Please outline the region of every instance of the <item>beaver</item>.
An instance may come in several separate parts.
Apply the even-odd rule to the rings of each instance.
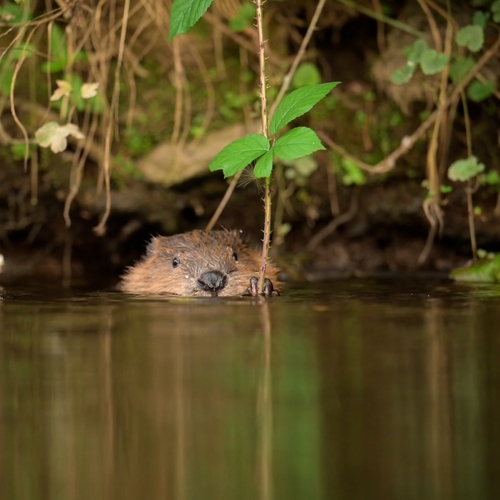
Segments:
[[[145,256],[137,263],[128,269],[121,280],[120,289],[126,292],[148,294],[166,294],[197,297],[210,296],[214,297],[221,296],[258,295],[258,276],[260,267],[260,255],[251,249],[243,242],[240,232],[235,230],[195,230],[189,232],[167,237],[163,236],[153,237],[147,248]],[[279,291],[274,288],[272,279],[276,282],[279,270],[273,263],[269,262],[266,269],[264,292],[266,296],[279,295]]]

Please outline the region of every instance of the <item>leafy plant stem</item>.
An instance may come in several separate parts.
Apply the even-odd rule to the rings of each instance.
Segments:
[[[267,106],[266,89],[267,83],[265,69],[265,48],[263,36],[262,0],[254,0],[256,7],[256,14],[259,48],[260,88],[261,112],[261,117],[262,135],[268,139],[268,125]],[[271,196],[270,192],[271,186],[271,176],[265,178],[264,195],[264,217],[263,240],[261,259],[261,264],[259,274],[259,293],[263,293],[265,273],[266,269],[270,243],[271,221]]]
[[[275,111],[282,100],[289,87],[296,70],[303,58],[307,46],[313,34],[322,11],[326,0],[319,0],[319,1],[314,14],[305,36],[288,72],[286,76],[284,77],[282,86],[278,94],[270,109],[269,116],[272,117]],[[211,230],[214,226],[228,202],[240,178],[241,173],[237,173],[232,179],[224,196],[207,226],[206,230]],[[210,13],[206,12],[205,18],[210,18]],[[244,48],[250,50],[246,46],[240,45]]]

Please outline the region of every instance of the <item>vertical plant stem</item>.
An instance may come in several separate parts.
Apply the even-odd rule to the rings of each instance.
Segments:
[[[259,48],[260,86],[261,112],[262,135],[267,138],[268,136],[268,124],[266,90],[265,55],[265,49],[263,35],[262,0],[254,0],[256,7],[256,14]],[[259,293],[263,293],[264,282],[270,243],[271,221],[271,197],[270,193],[271,183],[271,177],[265,178],[264,195],[264,217],[263,242],[261,260],[261,265],[259,275]]]

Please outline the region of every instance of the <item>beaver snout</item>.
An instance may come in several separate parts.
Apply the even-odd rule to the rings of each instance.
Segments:
[[[203,290],[215,294],[226,286],[227,280],[226,275],[219,271],[214,270],[205,272],[197,279],[198,286]]]

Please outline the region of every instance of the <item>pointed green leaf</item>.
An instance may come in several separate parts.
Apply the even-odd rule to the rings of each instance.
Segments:
[[[284,98],[276,110],[272,118],[270,126],[271,133],[275,134],[294,119],[306,113],[329,93],[333,89],[341,82],[332,82],[317,85],[313,85],[300,88],[294,91]]]
[[[463,47],[467,47],[471,52],[475,52],[479,51],[482,47],[484,42],[484,31],[482,27],[478,25],[470,25],[464,27],[459,30],[455,37],[455,40],[457,44]]]
[[[250,134],[229,144],[218,153],[213,159],[209,166],[210,171],[223,170],[225,178],[234,175],[247,166],[253,161],[261,156],[269,150],[270,144],[267,138],[260,134]]]
[[[169,40],[171,41],[174,36],[185,33],[203,16],[212,2],[212,0],[174,0],[171,11],[170,28]]]
[[[480,173],[484,171],[485,167],[483,163],[478,162],[477,158],[474,156],[470,156],[469,158],[455,161],[448,169],[448,178],[453,181],[460,181],[464,182],[474,177]]]
[[[433,49],[428,49],[421,55],[420,63],[422,70],[425,75],[433,75],[438,73],[443,70],[449,61],[449,55],[442,53],[440,53]]]
[[[273,148],[274,154],[278,157],[284,160],[293,160],[300,157],[308,155],[318,150],[323,150],[325,149],[316,133],[312,130],[306,127],[297,127],[287,132],[277,140]]]
[[[273,163],[273,148],[261,156],[257,162],[254,169],[254,176],[257,178],[263,178],[270,177],[272,171]]]

